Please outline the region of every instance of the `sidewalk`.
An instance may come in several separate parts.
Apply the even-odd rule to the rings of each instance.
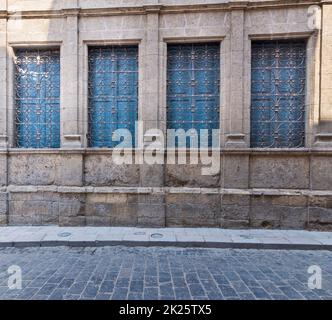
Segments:
[[[86,246],[94,247],[103,246],[115,246],[119,245],[128,246],[159,246],[215,248],[263,249],[316,250],[332,250],[332,232],[317,232],[286,230],[228,230],[213,228],[174,228],[160,229],[116,227],[23,227],[0,227],[0,247],[22,247],[41,246],[45,247],[60,246],[73,246],[77,247]]]

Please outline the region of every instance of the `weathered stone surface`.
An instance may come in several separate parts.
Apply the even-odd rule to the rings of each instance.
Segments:
[[[199,194],[195,195],[189,194],[168,194],[166,197],[166,224],[168,227],[177,226],[197,227],[200,226],[205,227],[220,226],[220,195],[207,195]]]
[[[221,217],[225,220],[249,220],[250,207],[248,206],[225,205],[222,205],[221,208]]]
[[[61,199],[59,203],[59,215],[62,216],[72,217],[81,216],[85,215],[85,209],[86,211],[85,204],[85,200],[83,196],[73,196],[72,199],[68,199],[68,197],[64,199]]]
[[[309,159],[306,157],[293,157],[284,155],[286,156],[255,156],[251,158],[250,167],[250,173],[251,177],[250,184],[251,188],[269,188],[276,189],[280,188],[289,189],[304,189],[309,188]]]
[[[323,157],[313,157],[312,160],[312,188],[316,190],[332,190],[332,161],[330,157],[326,156],[321,156]]]
[[[87,226],[104,227],[111,226],[111,218],[106,216],[87,216],[86,219],[86,224]]]
[[[87,221],[86,219],[88,225],[107,223],[106,225],[119,226],[137,226],[137,221],[138,207],[137,200],[138,196],[129,194],[88,194],[86,198],[85,212]]]
[[[29,201],[10,201],[9,203],[9,207],[10,215],[12,213],[16,215],[29,216],[31,217],[39,215],[48,214],[57,214],[58,212],[58,202],[42,201],[31,201],[27,200]]]
[[[112,160],[111,155],[90,155],[85,158],[85,184],[95,186],[135,186],[139,185],[140,178],[139,169],[139,165],[115,165]]]
[[[255,195],[251,197],[251,202],[252,206],[260,205],[265,206],[271,206],[269,205],[278,206],[282,206],[301,207],[307,207],[308,203],[308,198],[307,196],[297,195],[290,195],[292,196],[284,195],[265,195],[259,196]]]
[[[221,228],[228,229],[248,229],[250,226],[249,220],[239,220],[223,219],[222,217],[221,222]]]
[[[311,196],[308,198],[309,206],[310,207],[330,208],[332,209],[332,195],[330,196],[322,196],[314,195],[316,196]]]
[[[7,215],[0,215],[0,227],[1,225],[4,226],[8,224]]]
[[[79,154],[80,155],[64,155],[59,158],[59,163],[57,167],[57,174],[55,183],[58,185],[67,186],[82,186],[83,182],[83,156]]]
[[[7,183],[7,155],[0,154],[0,186],[5,186]]]
[[[233,206],[249,206],[250,204],[250,197],[249,195],[233,194],[224,194],[221,199],[222,203],[222,205]]]
[[[209,176],[202,176],[202,165],[166,165],[166,171],[165,176],[166,178],[165,185],[169,187],[207,187],[205,188],[214,187],[220,187],[220,174]]]
[[[138,226],[145,227],[165,227],[165,205],[163,204],[153,204],[139,203],[138,206],[138,213],[137,211],[138,217]]]
[[[138,210],[137,214],[138,218],[138,226],[145,227],[165,227],[166,220],[165,213],[166,215],[165,196],[162,194],[147,194],[143,195],[138,195]]]
[[[250,216],[250,222],[256,226],[256,221],[259,222],[266,222],[267,226],[269,224],[274,225],[280,227],[281,220],[281,216],[286,210],[287,212],[287,207],[269,206],[253,206],[251,207]]]
[[[137,204],[131,204],[129,203],[125,205],[118,204],[114,204],[112,207],[111,220],[111,225],[114,226],[137,226],[137,213],[138,211]]]
[[[9,184],[18,185],[54,185],[57,179],[56,175],[58,164],[58,157],[53,155],[35,154],[22,154],[20,155],[11,155],[9,158],[8,170],[9,172]]]
[[[317,207],[315,208],[309,208],[309,228],[311,229],[324,231],[324,230],[328,231],[332,230],[332,207],[330,208],[325,208]]]
[[[307,208],[284,207],[283,207],[283,211],[281,214],[281,218],[280,225],[282,229],[306,229],[308,226],[308,219],[309,217]]]
[[[86,224],[86,217],[84,216],[73,217],[65,216],[60,216],[59,219],[59,225],[62,226],[85,226]]]
[[[8,206],[7,205],[7,196],[9,196],[5,193],[0,193],[0,216],[4,216],[7,215]]]
[[[241,156],[229,155],[224,156],[223,180],[223,184],[224,188],[230,188],[247,189],[249,184],[249,156],[243,155]]]
[[[253,196],[251,200],[250,222],[253,227],[265,228],[304,229],[308,226],[308,217],[307,198],[303,196]]]
[[[41,215],[37,215],[37,214],[29,216],[30,215],[20,215],[10,214],[8,217],[8,224],[10,225],[21,226],[25,225],[30,226],[39,226],[42,224],[42,220]]]

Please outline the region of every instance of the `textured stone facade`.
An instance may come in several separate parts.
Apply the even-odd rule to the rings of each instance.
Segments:
[[[332,1],[308,0],[299,1],[275,0],[250,1],[148,0],[125,0],[121,1],[91,0],[0,0],[0,224],[21,225],[41,225],[152,226],[159,227],[170,226],[244,228],[332,229]],[[139,44],[139,120],[144,121],[144,131],[153,128],[166,129],[166,63],[167,43],[210,41],[221,42],[221,172],[212,176],[201,176],[201,165],[127,165],[117,166],[112,163],[112,150],[96,150],[87,148],[87,49],[90,44]],[[251,41],[257,39],[283,39],[307,38],[307,45],[306,146],[302,149],[250,149],[250,65]],[[61,150],[32,150],[14,148],[13,50],[17,48],[44,47],[61,47]],[[308,22],[312,16],[310,12],[314,13],[316,20],[314,27]]]

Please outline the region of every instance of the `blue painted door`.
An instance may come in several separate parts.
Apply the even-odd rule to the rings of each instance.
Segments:
[[[60,50],[17,50],[15,61],[15,93],[16,115],[15,119],[16,131],[16,146],[22,148],[60,148]]]
[[[257,41],[252,43],[252,69],[251,102],[251,146],[258,148],[295,148],[304,147],[305,143],[305,97],[306,75],[306,44],[304,40],[286,40],[282,41]]]
[[[172,44],[168,45],[167,84],[167,129],[183,129],[187,131],[190,129],[195,129],[199,132],[200,129],[210,129],[209,134],[208,145],[212,146],[212,129],[219,129],[220,101],[220,44],[216,43],[210,43],[206,44]],[[187,147],[190,147],[190,140],[187,138]]]
[[[127,129],[131,132],[133,139],[132,143],[135,144],[135,123],[138,117],[138,46],[109,46],[107,47],[93,47],[89,48],[89,132],[88,137],[90,147],[95,147],[100,148],[104,147],[109,148],[113,148],[120,143],[112,141],[112,133],[118,129]]]

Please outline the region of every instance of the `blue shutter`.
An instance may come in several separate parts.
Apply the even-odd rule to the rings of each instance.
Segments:
[[[306,74],[306,43],[302,40],[285,40],[281,41],[258,41],[252,43],[252,69],[251,102],[251,146],[262,148],[295,148],[304,147],[305,143],[305,96]]]
[[[200,129],[209,129],[209,146],[212,146],[212,129],[219,129],[220,101],[220,46],[217,42],[207,44],[175,44],[168,45],[167,87],[167,129],[183,129],[186,131],[193,128],[199,132]],[[190,146],[189,138],[186,145]]]
[[[16,130],[16,146],[22,148],[60,148],[60,50],[17,50],[15,61],[15,92],[16,114],[15,120]]]
[[[112,142],[112,133],[118,129],[127,129],[131,132],[133,139],[133,146],[135,142],[135,123],[138,117],[138,46],[109,46],[107,47],[93,47],[89,48],[89,131],[88,138],[90,147],[103,148],[101,147],[114,148],[120,142]]]

